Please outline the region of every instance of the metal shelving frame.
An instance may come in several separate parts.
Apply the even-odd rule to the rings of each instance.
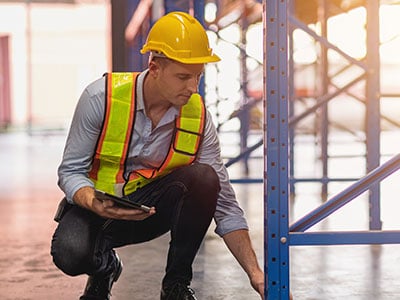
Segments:
[[[264,0],[264,40],[265,48],[264,74],[265,78],[264,101],[264,115],[265,121],[264,130],[264,228],[265,236],[264,245],[266,284],[265,291],[268,299],[289,299],[290,282],[289,273],[289,246],[308,245],[378,244],[400,244],[400,230],[381,231],[380,210],[380,182],[400,168],[400,155],[396,155],[380,166],[380,142],[379,66],[379,19],[374,12],[379,11],[379,2],[375,0],[366,0],[367,22],[367,54],[365,62],[358,62],[349,57],[350,61],[362,65],[366,73],[341,87],[332,94],[325,94],[318,99],[313,107],[301,115],[289,115],[290,100],[288,95],[294,95],[289,89],[292,77],[288,73],[290,61],[288,43],[289,38],[288,21],[300,27],[302,24],[288,14],[289,0]],[[292,127],[306,115],[323,106],[338,93],[346,92],[349,86],[360,80],[366,80],[366,96],[365,100],[366,110],[366,175],[306,215],[289,226],[288,218],[289,212],[289,196],[291,183],[289,173],[289,156]],[[328,232],[304,232],[366,191],[369,191],[370,213],[369,230],[362,231]],[[323,44],[323,47],[329,47],[345,55],[341,50],[329,44],[325,38],[315,34],[314,38]],[[322,130],[323,134],[328,135],[326,123]],[[329,181],[326,168],[324,168],[324,178]],[[321,147],[327,151],[327,143]],[[325,151],[326,162],[328,157]],[[322,121],[328,122],[326,118]]]

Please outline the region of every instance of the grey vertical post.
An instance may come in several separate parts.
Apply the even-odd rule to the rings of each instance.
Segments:
[[[380,61],[379,49],[380,47],[379,28],[379,11],[380,3],[376,0],[366,0],[367,20],[366,28],[367,38],[367,49],[366,62],[368,66],[366,85],[366,146],[367,154],[366,159],[367,171],[368,173],[380,165],[380,134],[381,130],[380,121]],[[371,230],[377,230],[381,229],[380,210],[380,186],[377,182],[369,189],[370,215],[370,219],[369,226]]]
[[[324,201],[327,199],[328,191],[328,184],[326,179],[328,178],[328,144],[329,126],[328,103],[323,103],[325,104],[321,105],[319,118],[319,129],[321,153],[320,152],[322,167],[322,179],[323,177],[321,195]],[[320,97],[327,94],[328,92],[329,79],[328,74],[329,70],[328,53],[328,49],[324,44],[320,43],[321,51],[320,57],[319,76],[320,80],[318,83],[318,93]],[[319,0],[318,18],[321,25],[321,36],[327,39],[328,27],[328,0]]]

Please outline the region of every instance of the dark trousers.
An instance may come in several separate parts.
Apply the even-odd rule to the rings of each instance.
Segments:
[[[65,273],[72,276],[83,274],[94,275],[109,275],[116,266],[115,248],[127,245],[140,243],[154,239],[170,231],[171,239],[168,254],[165,276],[162,285],[167,286],[179,281],[189,285],[192,278],[192,264],[214,214],[218,195],[220,189],[218,176],[210,166],[203,164],[194,164],[176,170],[166,176],[154,181],[133,193],[128,197],[137,202],[156,207],[156,214],[142,221],[129,221],[105,219],[87,210],[77,206],[72,206],[60,221],[52,238],[51,252],[55,265]]]

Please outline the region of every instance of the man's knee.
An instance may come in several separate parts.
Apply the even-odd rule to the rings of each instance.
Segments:
[[[51,246],[51,255],[52,255],[54,264],[61,270],[68,275],[72,276],[76,276],[85,273],[85,266],[87,266],[89,256],[89,252],[87,248],[76,240],[73,236],[64,231],[63,234],[57,234],[57,230],[55,234],[54,234]],[[73,234],[77,236],[77,233]]]
[[[213,168],[209,165],[200,163],[197,163],[190,166],[188,170],[191,172],[190,176],[193,180],[192,183],[194,184],[195,188],[201,190],[209,192],[207,193],[218,195],[220,188],[219,178],[217,174]]]

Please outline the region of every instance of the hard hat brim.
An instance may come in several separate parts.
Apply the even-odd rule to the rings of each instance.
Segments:
[[[212,63],[219,62],[221,59],[218,55],[214,54],[202,57],[183,57],[171,56],[167,54],[169,53],[162,52],[163,55],[168,58],[172,60],[180,62],[186,64],[193,64]],[[140,53],[144,54],[153,50],[154,49],[148,49],[151,47],[148,47],[144,46],[140,51]]]

